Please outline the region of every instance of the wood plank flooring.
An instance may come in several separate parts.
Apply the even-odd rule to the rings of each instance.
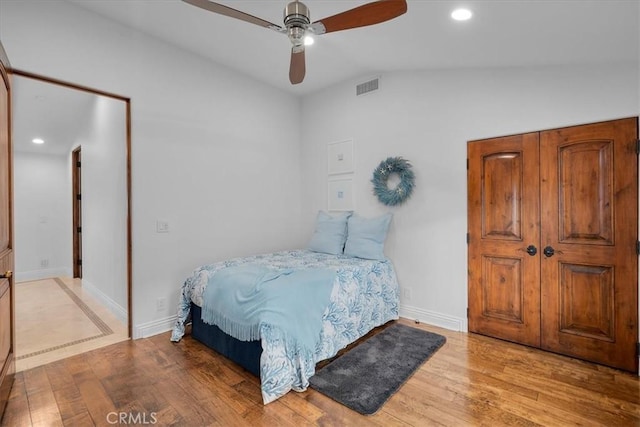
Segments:
[[[2,426],[106,426],[110,425],[243,426],[441,426],[570,426],[640,426],[640,379],[635,375],[482,336],[449,331],[404,320],[399,322],[445,335],[448,342],[409,379],[395,395],[374,416],[363,416],[312,390],[301,393],[292,392],[267,406],[262,405],[258,379],[231,362],[187,336],[179,343],[170,343],[168,333],[145,339],[123,342],[18,373],[2,422]]]

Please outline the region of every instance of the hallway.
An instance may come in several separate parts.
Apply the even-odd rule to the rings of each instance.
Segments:
[[[80,279],[62,278],[51,278],[47,279],[16,283],[16,371],[18,372],[128,339],[126,324],[121,321],[94,297],[84,290]]]

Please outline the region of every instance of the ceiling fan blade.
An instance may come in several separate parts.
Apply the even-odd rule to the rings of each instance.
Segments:
[[[182,0],[185,2],[192,5],[215,13],[234,18],[280,32],[286,32],[286,29],[270,22],[245,13],[218,3],[213,2],[206,0]]]
[[[304,79],[306,71],[305,58],[305,53],[304,46],[293,46],[291,53],[291,57],[289,75],[290,82],[295,85],[301,83]]]
[[[397,17],[403,14],[407,11],[407,5],[406,0],[378,0],[320,20],[313,23],[311,27],[316,34],[321,34],[377,24]]]

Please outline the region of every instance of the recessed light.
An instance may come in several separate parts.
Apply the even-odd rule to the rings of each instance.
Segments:
[[[455,10],[451,13],[451,17],[455,20],[460,21],[464,21],[468,20],[472,17],[472,13],[469,9],[461,8],[460,8]]]
[[[35,144],[44,144],[44,140],[40,138],[35,138],[31,141]]]

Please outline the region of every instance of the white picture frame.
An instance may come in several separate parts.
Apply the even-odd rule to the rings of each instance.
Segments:
[[[354,145],[352,139],[329,143],[327,152],[328,158],[328,175],[334,175],[352,173],[354,172]]]
[[[328,211],[354,211],[353,202],[353,180],[350,178],[345,178],[343,179],[334,179],[328,181]]]

